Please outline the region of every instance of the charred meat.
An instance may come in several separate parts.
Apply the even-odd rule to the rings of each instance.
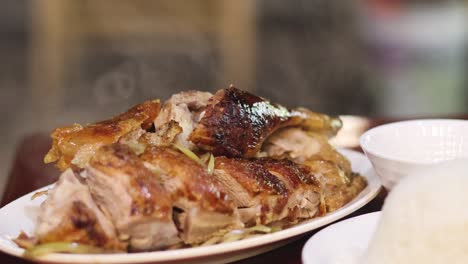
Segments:
[[[306,169],[288,160],[261,159],[257,160],[234,159],[223,157],[216,158],[214,176],[223,188],[230,196],[239,208],[242,220],[248,225],[257,224],[266,224],[286,219],[291,222],[294,222],[301,218],[309,218],[314,216],[319,212],[320,196],[320,192],[318,184],[313,175],[309,173]]]
[[[188,139],[203,150],[211,152],[216,155],[231,157],[241,157],[248,158],[255,157],[259,151],[265,139],[274,132],[282,127],[293,126],[301,126],[311,130],[316,130],[334,133],[341,124],[328,116],[304,110],[289,110],[282,106],[271,103],[263,98],[254,95],[233,87],[225,89],[218,91],[210,100],[210,102],[203,111],[203,115]]]

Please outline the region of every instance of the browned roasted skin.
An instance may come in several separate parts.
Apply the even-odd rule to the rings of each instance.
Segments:
[[[324,202],[327,211],[330,212],[339,209],[359,194],[366,186],[366,180],[361,176],[353,173],[349,160],[335,149],[328,141],[327,136],[321,133],[306,131],[300,128],[292,128],[288,127],[278,131],[268,138],[263,147],[264,155],[276,158],[284,158],[289,159],[306,166],[311,173],[315,175],[320,185],[323,194]]]
[[[262,158],[255,162],[261,163],[268,171],[278,177],[287,185],[290,192],[296,192],[301,189],[312,191],[318,194],[317,196],[322,196],[322,192],[319,181],[315,177],[309,168],[296,163],[287,159],[282,159]],[[304,217],[298,212],[302,208],[297,207],[290,208],[288,217],[289,221],[293,222],[300,218]],[[326,205],[321,202],[318,205],[318,210],[313,216],[320,216],[326,213]],[[310,214],[309,216],[304,218],[310,218]]]
[[[156,166],[170,177],[175,178],[183,185],[181,188],[176,188],[174,195],[177,197],[183,197],[187,198],[191,201],[197,202],[204,209],[226,214],[232,214],[235,207],[233,203],[227,197],[225,193],[221,191],[215,182],[211,180],[211,175],[208,175],[207,170],[184,154],[171,148],[163,147],[149,146],[140,157],[144,161]]]
[[[276,221],[287,219],[291,222],[295,222],[300,218],[309,218],[316,215],[319,215],[324,212],[318,208],[319,203],[320,191],[318,184],[314,177],[306,168],[287,160],[277,160],[266,158],[251,160],[236,158],[217,157],[215,164],[215,177],[223,186],[240,208],[251,208],[241,211],[247,211],[252,216],[245,219],[247,224],[254,222],[263,224],[267,224]],[[260,211],[256,210],[260,207]]]
[[[19,235],[14,239],[13,240],[19,247],[24,249],[28,249],[34,246],[38,243],[38,239],[35,237],[29,236],[23,231],[21,231]]]
[[[172,203],[170,194],[166,191],[153,173],[143,165],[134,152],[124,145],[118,144],[101,147],[91,159],[89,164],[92,168],[100,171],[109,177],[125,177],[129,180],[129,185],[128,192],[132,200],[130,214],[132,217],[140,215],[147,216],[152,216],[158,218],[165,219],[169,218],[172,211]]]
[[[253,160],[249,160],[236,158],[216,157],[215,172],[214,176],[233,199],[240,208],[241,218],[248,225],[257,223],[266,224],[277,221],[281,221],[288,220],[284,223],[293,223],[300,219],[321,215],[325,211],[321,209],[320,200],[320,189],[317,181],[307,168],[297,164],[289,160],[277,160],[269,158],[264,158]]]
[[[89,188],[97,204],[109,215],[117,230],[120,238],[128,242],[131,251],[142,251],[166,248],[179,242],[177,229],[172,220],[172,214],[173,198],[171,193],[163,187],[162,182],[151,170],[147,169],[135,153],[128,147],[118,143],[101,147],[91,159],[86,169],[87,180]]]
[[[286,185],[279,179],[268,171],[261,163],[244,159],[234,158],[232,159],[224,157],[217,157],[215,161],[215,168],[226,171],[253,196],[261,193],[278,195],[287,196],[288,192]]]
[[[76,124],[69,126],[58,128],[53,131],[51,135],[53,142],[52,147],[44,159],[44,163],[57,162],[56,166],[62,171],[70,167],[78,167],[82,168],[100,146],[111,144],[118,141],[122,136],[137,128],[147,129],[151,127],[152,123],[159,112],[160,108],[160,103],[156,100],[144,102],[133,107],[126,112],[119,115],[109,120],[103,121],[83,127],[82,125]],[[78,155],[76,162],[71,162]]]
[[[189,140],[199,147],[216,155],[231,157],[243,157],[247,158],[254,157],[258,152],[264,140],[272,133],[281,127],[290,126],[302,126],[308,129],[314,129],[322,131],[329,130],[335,131],[334,124],[328,116],[314,113],[303,109],[295,111],[291,111],[284,107],[276,104],[273,104],[263,98],[254,95],[231,86],[226,89],[218,91],[210,100],[210,102],[204,111],[203,116],[189,137]]]
[[[314,187],[315,190],[319,191],[319,183],[307,167],[297,164],[290,160],[286,159],[261,158],[257,161],[260,163],[270,172],[276,172],[281,175],[282,175],[285,180],[284,182],[291,188],[289,189],[295,189],[299,187],[304,184],[306,184]]]
[[[303,189],[315,192],[320,196],[322,196],[322,191],[320,187],[320,182],[316,179],[311,170],[307,167],[296,163],[288,159],[282,159],[262,158],[257,161],[261,163],[271,173],[280,178],[288,187],[291,192],[298,191],[299,189]],[[295,207],[289,212],[288,219],[293,222],[304,216],[299,213],[300,207]],[[318,209],[314,216],[320,216],[326,213],[326,205],[320,201]],[[307,209],[306,210],[306,215],[308,215]]]
[[[324,201],[327,212],[332,212],[342,207],[358,195],[367,185],[366,180],[361,176],[350,171],[346,171],[337,164],[329,160],[317,159],[309,159],[304,162],[304,165],[316,176],[320,183],[324,198]]]
[[[186,244],[197,244],[205,241],[216,235],[222,234],[234,228],[238,228],[243,226],[239,219],[238,211],[233,202],[219,187],[208,172],[206,167],[199,164],[184,154],[171,148],[159,147],[151,146],[141,156],[147,167],[152,169],[163,181],[165,188],[173,193],[174,205],[175,208],[173,216],[174,221],[178,228],[179,232],[179,236]]]

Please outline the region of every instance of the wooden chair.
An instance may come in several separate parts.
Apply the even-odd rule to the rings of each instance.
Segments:
[[[31,28],[32,34],[30,56],[30,83],[32,107],[39,125],[44,126],[44,122],[60,113],[64,106],[65,89],[66,81],[71,72],[77,70],[75,65],[86,52],[86,45],[96,39],[104,39],[112,43],[112,49],[126,50],[128,43],[119,40],[145,35],[155,35],[163,37],[180,37],[183,43],[184,37],[200,34],[209,34],[213,36],[221,57],[221,74],[217,74],[217,82],[221,87],[232,82],[245,89],[251,89],[254,83],[256,59],[256,2],[252,0],[235,1],[199,0],[188,1],[174,0],[160,0],[156,1],[146,0],[127,1],[121,0],[79,0],[73,1],[49,0],[47,1],[32,1],[32,11]],[[155,46],[149,47],[142,44],[142,49],[160,49],[164,47]]]

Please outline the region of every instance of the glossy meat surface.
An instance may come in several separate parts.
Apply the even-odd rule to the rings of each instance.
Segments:
[[[113,250],[120,249],[131,251],[159,250],[184,245],[197,245],[224,235],[231,230],[260,224],[286,226],[339,209],[360,193],[367,186],[364,178],[352,172],[350,162],[329,144],[328,139],[342,126],[339,119],[302,108],[289,109],[232,86],[214,93],[190,91],[175,94],[161,106],[159,101],[146,101],[111,119],[86,126],[76,125],[58,128],[52,134],[53,146],[43,161],[56,163],[57,167],[67,173],[68,184],[58,189],[47,201],[47,217],[42,218],[38,232],[39,243],[43,243],[64,237],[65,241],[77,241]],[[79,172],[82,177],[75,178]]]
[[[323,195],[325,206],[328,212],[334,211],[340,208],[350,201],[362,191],[366,185],[366,181],[359,175],[353,174],[349,160],[345,157],[329,144],[327,136],[321,133],[306,131],[300,128],[293,127],[281,129],[268,138],[263,147],[264,153],[268,156],[278,158],[285,158],[304,165],[315,177],[320,184]]]
[[[147,148],[141,156],[141,160],[155,166],[159,174],[165,174],[167,181],[171,180],[177,182],[176,196],[183,197],[191,201],[195,201],[199,202],[202,208],[223,213],[233,213],[234,207],[231,201],[229,201],[225,193],[221,191],[208,173],[206,169],[199,164],[182,153],[172,148],[151,146]]]
[[[56,166],[62,171],[70,167],[84,168],[86,164],[99,147],[117,142],[121,137],[138,128],[145,129],[149,129],[159,112],[160,108],[159,101],[147,101],[133,107],[126,112],[119,115],[109,120],[103,121],[85,126],[77,124],[65,127],[55,129],[52,133],[53,144],[51,149],[44,158],[45,163],[56,162]]]
[[[189,140],[199,147],[216,155],[231,157],[243,157],[248,158],[253,157],[257,154],[266,138],[279,128],[287,126],[302,126],[308,129],[316,129],[322,131],[335,131],[333,120],[325,115],[318,114],[305,110],[289,110],[283,106],[271,103],[265,99],[233,87],[222,90],[219,90],[210,100],[210,102],[203,111],[202,117],[189,137]]]
[[[91,159],[86,169],[87,180],[91,192],[96,202],[111,218],[122,240],[129,241],[130,248],[137,251],[163,248],[178,242],[177,231],[172,221],[172,195],[165,189],[157,176],[144,166],[143,162],[126,146],[119,144],[113,144],[99,149]]]
[[[319,212],[320,197],[320,190],[317,182],[314,177],[307,169],[287,160],[276,160],[267,158],[254,160],[250,160],[235,158],[218,157],[216,159],[214,176],[223,188],[232,198],[236,204],[240,209],[242,221],[248,225],[257,223],[266,224],[276,221],[287,219],[293,222],[301,218],[308,218],[314,216]]]
[[[222,157],[216,157],[215,169],[229,172],[230,176],[232,177],[250,193],[250,195],[255,195],[259,193],[265,193],[279,195],[287,195],[287,189],[284,183],[266,169],[261,163],[243,159],[233,159]]]
[[[361,176],[350,171],[346,171],[338,165],[328,160],[318,159],[308,159],[304,163],[316,177],[320,184],[324,199],[324,201],[327,212],[332,212],[342,207],[356,197],[367,185],[366,180]]]
[[[175,222],[180,232],[179,235],[186,244],[194,244],[203,242],[217,234],[229,231],[230,229],[243,226],[239,219],[237,209],[234,204],[224,192],[222,192],[218,185],[207,171],[207,168],[202,166],[182,153],[171,148],[159,147],[150,147],[141,155],[141,159],[146,162],[148,168],[151,168],[162,180],[166,190],[169,190],[173,195],[173,204],[176,209],[173,215]]]

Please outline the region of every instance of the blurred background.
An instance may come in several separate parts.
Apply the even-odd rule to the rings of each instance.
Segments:
[[[4,0],[0,9],[0,79],[1,136],[0,165],[0,194],[11,166],[16,147],[23,138],[32,134],[51,131],[54,127],[76,122],[84,124],[106,118],[125,110],[132,105],[149,98],[167,99],[172,93],[189,89],[214,91],[232,84],[288,106],[304,106],[319,112],[376,117],[445,117],[467,112],[467,83],[465,79],[468,24],[464,1],[429,1],[365,0],[343,1],[317,0],[190,0],[128,0],[50,0],[44,1]]]

